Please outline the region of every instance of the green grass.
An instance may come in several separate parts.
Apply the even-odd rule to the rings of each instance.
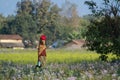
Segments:
[[[59,49],[53,50],[47,49],[47,63],[77,63],[83,61],[94,61],[98,59],[99,55],[100,54],[96,54],[95,52],[92,52],[84,50],[67,50]],[[11,50],[2,50],[0,53],[0,61],[10,61],[16,63],[24,64],[29,63],[36,64],[37,60],[37,50],[29,50],[31,49],[27,50],[13,50],[9,49]]]

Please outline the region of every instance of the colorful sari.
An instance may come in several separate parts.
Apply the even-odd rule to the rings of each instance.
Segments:
[[[46,49],[45,40],[41,40],[40,44],[39,42],[38,53],[38,62],[39,60],[42,64],[42,66],[44,66],[46,62]]]

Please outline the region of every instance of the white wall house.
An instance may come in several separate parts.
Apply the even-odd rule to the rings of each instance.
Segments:
[[[23,49],[24,47],[24,45],[22,41],[22,37],[18,35],[0,35],[0,48],[11,48],[15,49],[19,48]]]

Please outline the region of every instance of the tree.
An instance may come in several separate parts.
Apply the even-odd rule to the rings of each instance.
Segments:
[[[33,5],[31,0],[21,0],[21,2],[18,2],[17,5],[17,15],[27,14],[31,14],[29,15],[33,14]]]
[[[2,33],[2,28],[4,27],[6,20],[5,16],[4,18],[2,14],[0,14],[0,33]]]
[[[65,0],[65,2],[62,7],[61,16],[63,18],[61,22],[64,22],[62,23],[68,25],[66,26],[71,26],[75,28],[75,30],[78,26],[79,28],[79,19],[80,21],[77,10],[77,5],[68,1],[69,0]]]
[[[13,22],[15,18],[16,17],[12,15],[8,15],[4,20],[2,23],[2,28],[0,30],[1,30],[0,33],[3,34],[11,34],[15,32],[15,30],[12,26],[13,23],[14,25],[14,22]]]
[[[33,15],[37,18],[35,18],[37,23],[37,27],[38,29],[37,30],[38,34],[42,33],[42,32],[46,34],[47,36],[47,43],[50,44],[58,38],[59,33],[59,29],[58,28],[60,25],[60,20],[59,22],[60,18],[60,14],[59,13],[61,9],[55,4],[52,3],[48,0],[38,0],[38,2],[34,1],[34,3],[35,15]]]
[[[87,44],[85,45],[87,45],[89,50],[95,51],[100,54],[101,54],[100,58],[103,60],[107,60],[107,54],[111,53],[115,54],[119,59],[120,57],[120,48],[119,50],[120,44],[120,4],[119,6],[120,2],[119,0],[103,0],[103,2],[102,6],[97,6],[97,4],[95,2],[91,1],[86,1],[85,4],[86,4],[90,7],[89,8],[92,12],[92,16],[96,17],[90,21],[90,25],[88,27],[86,34],[86,38]]]
[[[80,18],[77,11],[77,5],[68,1],[69,0],[65,0],[65,2],[62,7],[62,11],[60,12],[61,16],[60,21],[61,25],[61,29],[59,29],[63,31],[61,31],[62,33],[61,34],[63,39],[68,41],[68,42],[74,39],[80,39],[81,37],[80,33],[81,35],[80,30]]]
[[[59,21],[60,23],[59,19],[60,21],[60,16],[59,11],[60,13],[60,9],[56,4],[54,5],[55,4],[51,5],[50,9],[48,10],[50,10],[48,16],[48,20],[49,22],[47,26],[43,28],[44,33],[46,30],[46,34],[49,35],[48,38],[48,39],[50,42],[49,43],[53,42],[54,41],[59,38],[59,28],[58,28],[60,25]]]
[[[12,25],[12,29],[14,29],[14,33],[16,33],[20,35],[24,38],[25,42],[27,40],[31,40],[28,42],[34,42],[36,38],[37,40],[39,37],[37,36],[43,32],[48,36],[47,39],[50,42],[55,40],[58,33],[55,33],[58,31],[57,28],[59,22],[58,21],[60,16],[59,14],[60,8],[56,5],[52,4],[49,0],[33,0],[33,2],[30,0],[22,0],[22,1],[17,3],[17,14],[14,21],[13,20],[14,24]]]
[[[36,1],[34,6],[36,7],[34,8],[36,12],[35,13],[36,20],[38,29],[38,31],[36,32],[41,33],[43,28],[50,25],[49,18],[50,14],[49,16],[50,5],[51,7],[51,2],[48,0],[39,0],[37,3]]]
[[[14,25],[11,26],[15,29],[15,33],[21,35],[23,38],[23,42],[25,42],[25,47],[35,46],[36,44],[35,45],[35,41],[37,38],[37,28],[36,21],[34,19],[34,15],[33,17],[34,13],[34,8],[33,4],[31,0],[22,0],[22,1],[17,3],[17,7],[18,11],[17,9],[17,14],[14,21],[13,20],[14,24]],[[27,42],[29,44],[26,44],[26,40]]]

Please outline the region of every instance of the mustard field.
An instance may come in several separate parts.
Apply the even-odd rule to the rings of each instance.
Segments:
[[[47,52],[47,63],[75,63],[83,61],[93,61],[98,59],[99,55],[93,52],[82,50],[75,50],[77,51],[73,50],[74,51],[70,50],[62,50],[60,49],[56,50],[52,50],[48,49]],[[0,54],[0,60],[6,61],[10,61],[12,62],[24,64],[25,62],[26,64],[29,63],[36,64],[37,58],[37,50],[9,50],[7,51],[3,50]]]

